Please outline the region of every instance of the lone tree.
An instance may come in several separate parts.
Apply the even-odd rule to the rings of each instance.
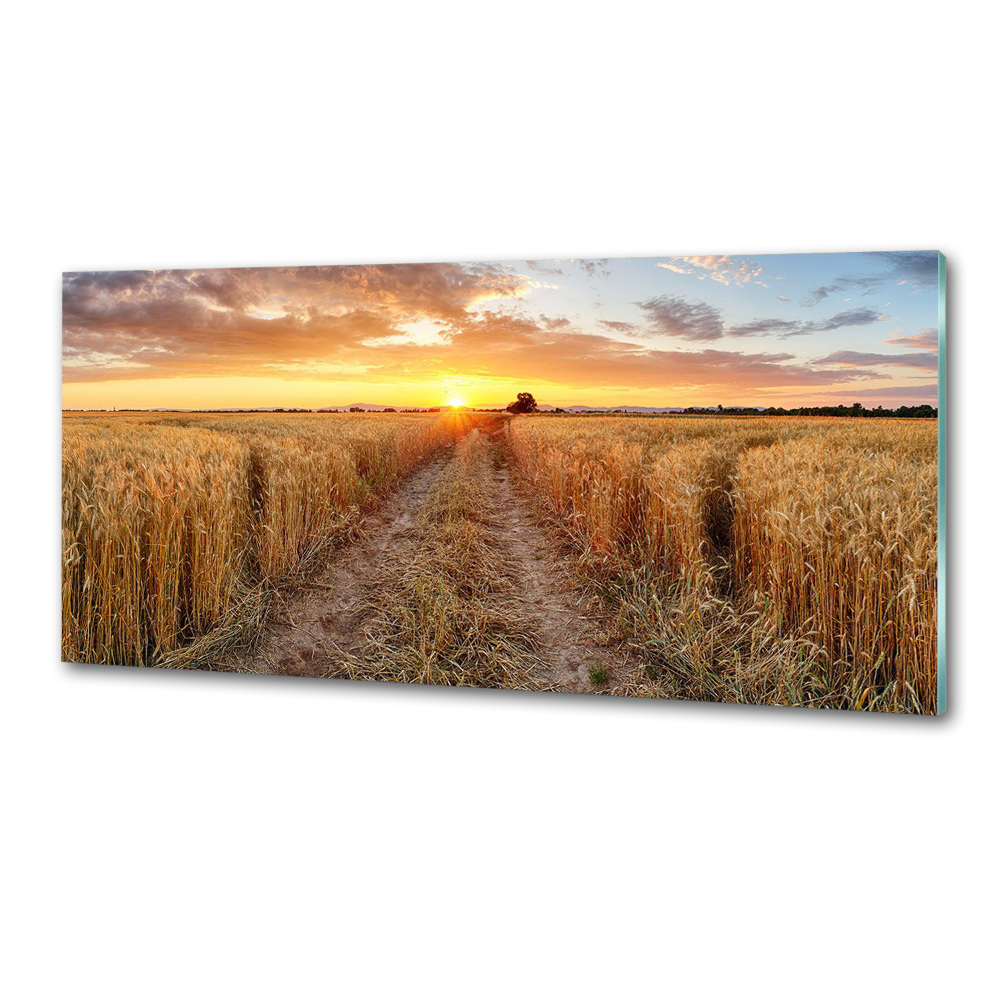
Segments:
[[[534,413],[538,412],[538,407],[534,397],[531,393],[527,392],[518,393],[517,400],[508,404],[506,408],[508,412],[516,414],[527,413]]]

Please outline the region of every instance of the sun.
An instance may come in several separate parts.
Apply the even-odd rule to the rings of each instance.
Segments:
[[[466,406],[465,400],[460,397],[452,396],[447,400],[447,405],[453,408],[460,408]]]

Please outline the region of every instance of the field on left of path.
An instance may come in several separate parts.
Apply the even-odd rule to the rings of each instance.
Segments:
[[[195,666],[245,639],[262,620],[269,595],[279,582],[307,568],[326,548],[350,536],[354,524],[425,460],[454,442],[484,418],[464,413],[422,414],[116,414],[64,414],[63,429],[63,501],[62,654],[65,661],[113,664]]]

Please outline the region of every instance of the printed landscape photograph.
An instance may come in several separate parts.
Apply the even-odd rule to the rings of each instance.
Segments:
[[[900,251],[76,272],[63,274],[62,657],[68,662],[934,715],[945,708],[939,575],[939,405],[943,406],[944,258],[936,252]]]

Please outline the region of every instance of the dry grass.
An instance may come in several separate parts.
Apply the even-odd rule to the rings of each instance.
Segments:
[[[936,701],[936,422],[892,420],[617,418],[536,417],[517,420],[510,427],[510,446],[523,476],[541,495],[575,543],[588,578],[617,612],[621,629],[647,661],[649,682],[626,684],[618,693],[933,713]]]
[[[71,416],[64,420],[63,483],[63,656],[68,661],[129,664],[192,664],[237,640],[261,623],[268,593],[284,578],[308,565],[325,547],[348,536],[358,514],[389,491],[430,455],[468,431],[475,418],[467,416],[383,415],[144,415]]]
[[[537,686],[534,627],[521,598],[502,523],[503,511],[497,502],[494,464],[498,453],[488,431],[500,428],[506,421],[499,417],[460,440],[453,462],[442,475],[423,504],[411,530],[371,586],[364,637],[364,654],[335,673],[339,675],[433,684],[526,689]]]

